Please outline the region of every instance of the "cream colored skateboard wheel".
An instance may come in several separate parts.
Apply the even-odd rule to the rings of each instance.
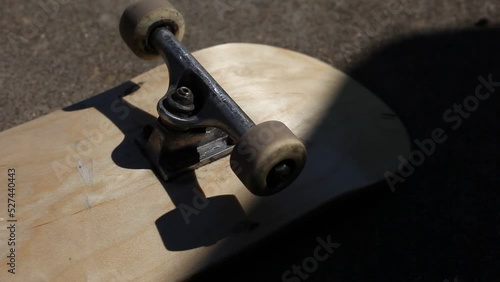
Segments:
[[[122,15],[120,22],[120,33],[123,40],[134,53],[140,58],[146,60],[152,60],[160,57],[155,49],[149,45],[149,35],[154,29],[160,26],[167,26],[175,35],[179,41],[182,40],[185,30],[185,23],[181,14],[166,0],[141,0],[128,6]]]
[[[304,166],[306,159],[306,149],[302,142],[282,123],[277,121],[269,121],[255,126],[248,131],[235,146],[231,155],[230,163],[232,169],[245,186],[254,194],[258,196],[266,196],[274,194],[282,190],[292,183],[300,173]]]

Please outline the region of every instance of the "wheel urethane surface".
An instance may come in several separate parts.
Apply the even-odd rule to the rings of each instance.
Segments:
[[[134,53],[140,58],[146,60],[152,60],[158,58],[159,54],[148,44],[148,38],[153,29],[160,26],[167,26],[175,35],[179,41],[182,40],[185,30],[185,23],[181,14],[166,0],[142,0],[128,6],[122,15],[120,22],[120,33],[123,40]]]
[[[269,121],[255,126],[248,131],[235,146],[231,155],[231,168],[247,188],[254,194],[258,196],[265,196],[277,193],[285,188],[294,181],[301,171],[304,166],[306,159],[306,149],[302,142],[283,123],[276,121]]]

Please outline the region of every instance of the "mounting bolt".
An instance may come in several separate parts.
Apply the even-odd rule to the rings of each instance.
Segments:
[[[195,109],[193,92],[187,87],[183,86],[180,87],[174,92],[170,95],[168,95],[166,100],[165,107],[171,112],[179,116],[184,117],[188,117],[192,115],[192,113]]]
[[[176,92],[172,95],[172,98],[177,102],[183,105],[187,105],[186,106],[190,105],[194,105],[194,96],[191,90],[187,87],[181,86],[183,87],[178,88]]]

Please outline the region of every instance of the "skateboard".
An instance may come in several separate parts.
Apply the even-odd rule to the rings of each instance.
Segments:
[[[401,121],[388,106],[373,93],[342,72],[316,59],[283,48],[247,43],[223,44],[191,53],[180,43],[186,29],[182,15],[167,1],[147,0],[132,4],[125,10],[120,23],[120,32],[124,41],[138,57],[149,60],[161,57],[165,64],[91,98],[27,123],[0,133],[0,174],[3,208],[0,214],[0,281],[183,281],[255,244],[296,220],[344,195],[355,192],[384,179],[384,173],[397,170],[400,156],[408,156],[410,149],[409,137]]]

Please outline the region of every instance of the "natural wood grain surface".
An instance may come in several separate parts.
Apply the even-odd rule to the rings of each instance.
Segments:
[[[281,120],[308,145],[308,161],[302,174],[290,188],[272,197],[258,198],[247,191],[232,172],[226,157],[174,182],[163,184],[153,174],[133,141],[143,125],[155,119],[157,101],[164,93],[169,82],[166,68],[161,66],[126,83],[79,104],[0,133],[0,182],[6,188],[8,168],[16,168],[16,275],[7,273],[8,240],[6,202],[7,188],[1,189],[0,232],[0,281],[179,281],[260,239],[307,212],[345,193],[352,192],[383,179],[383,172],[397,169],[399,155],[408,155],[409,141],[403,125],[387,106],[372,93],[334,68],[312,58],[279,48],[249,44],[226,44],[195,52],[196,57],[256,123],[268,120]],[[181,211],[194,211],[188,218]]]

